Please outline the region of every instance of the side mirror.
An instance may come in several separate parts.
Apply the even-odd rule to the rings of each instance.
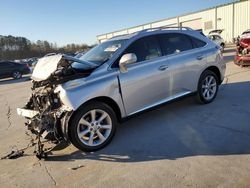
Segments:
[[[127,53],[129,54],[124,54],[121,58],[119,62],[120,71],[123,73],[129,72],[128,71],[126,65],[136,63],[137,61],[137,56],[133,53]]]

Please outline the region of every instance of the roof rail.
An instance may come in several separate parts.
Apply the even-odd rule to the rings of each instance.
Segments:
[[[162,27],[151,28],[145,29],[143,30],[138,32],[138,34],[139,34],[152,31],[161,30],[169,30],[167,29],[171,30],[169,29],[182,30],[194,30],[188,27],[184,27],[172,26],[164,26]]]
[[[142,33],[155,31],[160,30],[165,30],[169,29],[170,31],[170,29],[181,30],[194,30],[188,27],[181,27],[175,26],[171,27],[167,26],[163,26],[163,27],[150,28],[139,31],[133,32],[134,33],[125,34],[114,36],[109,39],[112,39],[117,37],[124,36],[134,34],[139,35],[137,34],[142,34]]]

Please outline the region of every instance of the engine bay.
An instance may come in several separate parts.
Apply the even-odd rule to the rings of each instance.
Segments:
[[[77,62],[84,63],[78,59],[62,55],[55,55],[58,57],[47,57],[41,60],[36,67],[32,76],[32,85],[31,89],[32,91],[31,95],[26,104],[23,108],[18,108],[17,111],[19,115],[24,116],[27,120],[25,124],[28,130],[36,136],[37,140],[37,146],[36,155],[39,159],[47,157],[48,152],[55,150],[62,149],[68,146],[69,141],[65,135],[64,125],[65,121],[69,118],[72,113],[70,109],[66,109],[66,107],[62,103],[60,99],[59,93],[56,92],[56,88],[61,84],[68,82],[68,81],[89,76],[93,71],[96,68],[92,66],[87,66],[87,69],[76,69],[72,67],[72,63]],[[55,145],[51,148],[45,149],[41,139],[47,140]]]

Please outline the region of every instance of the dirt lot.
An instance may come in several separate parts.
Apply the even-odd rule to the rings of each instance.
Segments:
[[[26,156],[13,160],[0,160],[0,179],[1,187],[92,187],[250,187],[250,69],[238,67],[232,63],[233,49],[226,49],[225,58],[227,65],[226,79],[221,87],[217,99],[210,105],[197,105],[191,96],[161,107],[129,120],[118,127],[117,133],[112,143],[103,150],[93,153],[83,153],[71,146],[64,150],[59,152],[45,161],[40,161],[32,155],[33,149],[27,150]],[[20,148],[26,146],[29,140],[25,133],[24,120],[16,115],[16,107],[23,106],[29,95],[30,82],[25,77],[22,81],[0,80],[0,156],[7,154],[14,145]],[[73,167],[80,167],[73,171]]]

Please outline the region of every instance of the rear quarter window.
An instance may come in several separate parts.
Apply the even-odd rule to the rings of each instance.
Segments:
[[[206,46],[207,43],[199,39],[192,37],[190,37],[191,40],[193,44],[194,49],[195,48],[200,48]]]

